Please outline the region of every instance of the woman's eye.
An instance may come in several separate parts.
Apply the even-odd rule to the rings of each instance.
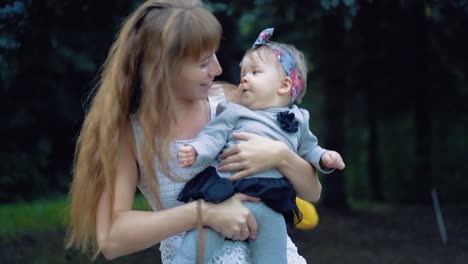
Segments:
[[[210,59],[206,59],[202,61],[201,62],[200,66],[203,67],[203,68],[208,66],[211,60]]]

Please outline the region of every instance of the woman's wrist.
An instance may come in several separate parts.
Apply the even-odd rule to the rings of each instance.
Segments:
[[[208,222],[209,222],[211,210],[210,210],[211,208],[210,203],[208,203],[202,199],[199,200],[200,206],[198,210],[197,208],[197,214],[200,214],[200,220],[203,226],[210,226]]]

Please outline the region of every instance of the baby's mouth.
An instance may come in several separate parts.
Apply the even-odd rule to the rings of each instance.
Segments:
[[[244,92],[251,91],[249,89],[242,85],[239,87],[239,88],[241,92],[242,93],[246,93]]]

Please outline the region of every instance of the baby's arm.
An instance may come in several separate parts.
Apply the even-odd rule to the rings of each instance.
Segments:
[[[302,157],[307,160],[318,170],[325,174],[330,174],[336,169],[344,169],[345,165],[342,158],[340,154],[335,151],[331,151],[323,148],[318,145],[318,141],[316,136],[310,131],[309,126],[309,115],[308,111],[304,109],[300,109],[303,115],[304,121],[301,125],[302,133],[300,139],[298,150],[298,154]]]
[[[201,131],[194,139],[190,141],[189,145],[185,145],[178,148],[178,156],[180,167],[186,167],[199,164],[206,162],[210,162],[214,160],[222,150],[225,145],[227,140],[231,134],[234,127],[239,116],[236,112],[234,107],[237,107],[233,104],[229,105],[220,103],[219,108],[225,109]]]
[[[321,157],[320,161],[320,165],[327,168],[343,170],[345,168],[345,164],[341,156],[338,152],[334,151],[327,150]]]
[[[179,163],[181,167],[188,167],[194,164],[196,160],[197,154],[195,150],[192,146],[188,145],[182,145],[184,146],[180,146],[178,150],[178,155]]]

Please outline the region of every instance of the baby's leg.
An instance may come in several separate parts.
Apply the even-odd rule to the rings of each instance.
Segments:
[[[172,264],[189,264],[191,263],[196,264],[198,259],[198,236],[199,234],[198,229],[193,229],[195,230],[188,231],[185,235],[181,245],[177,250]],[[204,250],[204,263],[208,263],[211,257],[215,251],[223,242],[225,238],[220,234],[216,232],[209,228],[204,228],[205,235]]]
[[[244,204],[251,210],[258,224],[258,230],[256,238],[249,240],[249,246],[252,252],[253,260],[254,264],[264,263],[287,264],[287,233],[285,221],[283,215],[275,211],[261,202],[245,202]]]

